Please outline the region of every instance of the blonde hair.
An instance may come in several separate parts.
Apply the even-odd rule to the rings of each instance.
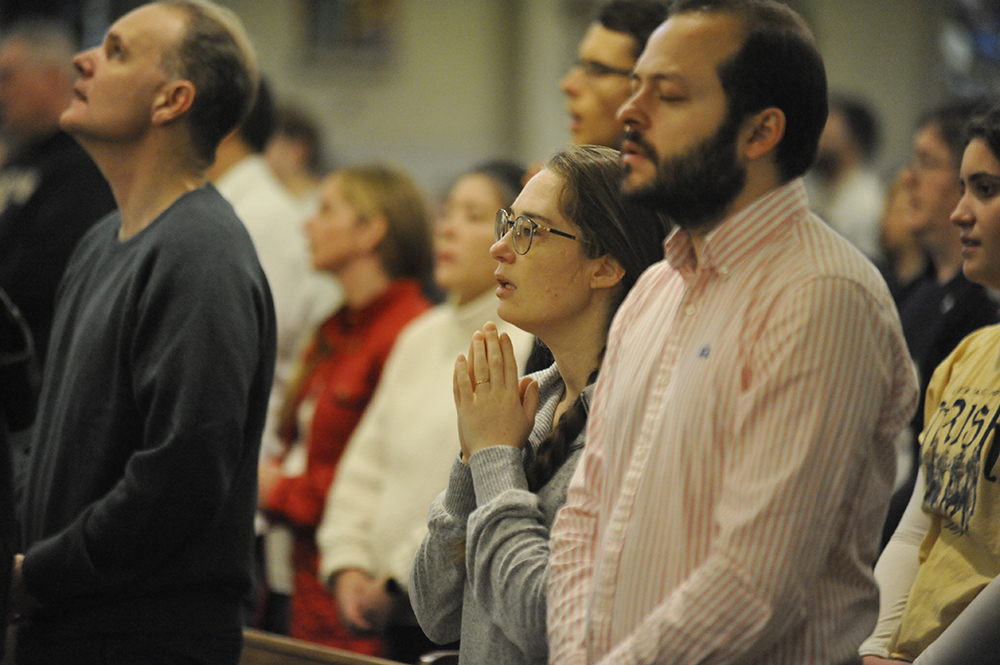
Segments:
[[[432,255],[428,207],[418,188],[409,176],[397,170],[378,165],[345,168],[337,171],[331,176],[339,181],[343,196],[355,211],[362,222],[379,215],[386,219],[386,233],[379,246],[378,251],[383,268],[391,278],[412,278],[422,282],[429,278],[432,267]]]

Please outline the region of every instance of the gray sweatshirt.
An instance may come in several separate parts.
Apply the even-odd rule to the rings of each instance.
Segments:
[[[552,430],[554,412],[565,390],[555,365],[532,376],[539,384],[540,404],[527,446],[522,450],[506,446],[489,447],[472,454],[468,466],[456,458],[447,487],[432,503],[428,519],[429,530],[414,559],[409,590],[411,603],[421,627],[430,639],[441,644],[461,639],[460,662],[464,665],[546,663],[548,654],[546,634],[546,589],[550,548],[549,533],[557,511],[565,502],[567,488],[583,448],[585,430],[578,436],[565,463],[537,493],[529,492],[525,471],[533,461],[539,444]],[[589,413],[593,384],[583,391],[584,404]],[[460,558],[459,543],[466,544],[465,560]]]

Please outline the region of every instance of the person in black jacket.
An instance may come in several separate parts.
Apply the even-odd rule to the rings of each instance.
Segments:
[[[37,393],[37,380],[34,361],[33,343],[29,329],[22,315],[4,291],[0,288],[0,617],[7,618],[7,603],[14,555],[16,551],[17,539],[13,485],[12,460],[9,448],[9,433],[29,427],[34,417]],[[6,631],[0,629],[0,654],[3,654]],[[5,621],[0,621],[0,627],[5,626]]]
[[[71,136],[59,128],[59,117],[72,98],[74,41],[66,26],[48,19],[26,19],[7,28],[0,44],[0,125],[12,149],[0,171],[0,285],[20,310],[30,327],[39,362],[43,364],[53,315],[56,289],[72,250],[86,231],[116,207],[112,192],[94,162]]]

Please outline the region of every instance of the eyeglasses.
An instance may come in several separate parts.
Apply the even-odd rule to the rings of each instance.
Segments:
[[[631,70],[621,69],[615,68],[593,60],[581,60],[576,61],[574,66],[580,68],[586,76],[597,78],[608,76],[620,76],[631,77]]]
[[[931,172],[942,172],[953,173],[954,171],[950,164],[945,163],[942,159],[926,153],[922,151],[916,151],[913,156],[909,168],[914,172],[918,174],[925,174]]]
[[[570,234],[537,224],[533,219],[523,215],[513,218],[506,210],[502,209],[496,213],[495,230],[495,237],[498,242],[513,229],[512,240],[512,246],[517,254],[525,255],[530,249],[534,235],[539,231],[546,231],[565,238],[580,241],[577,237]]]

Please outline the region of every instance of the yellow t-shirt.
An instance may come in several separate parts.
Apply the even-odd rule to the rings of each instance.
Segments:
[[[995,433],[1000,415],[1000,326],[990,326],[970,334],[935,371],[927,390],[925,426],[921,438],[921,459],[926,481],[922,507],[931,517],[931,527],[920,549],[921,564],[907,600],[899,630],[889,648],[892,657],[913,661],[958,615],[1000,571],[1000,445]]]

